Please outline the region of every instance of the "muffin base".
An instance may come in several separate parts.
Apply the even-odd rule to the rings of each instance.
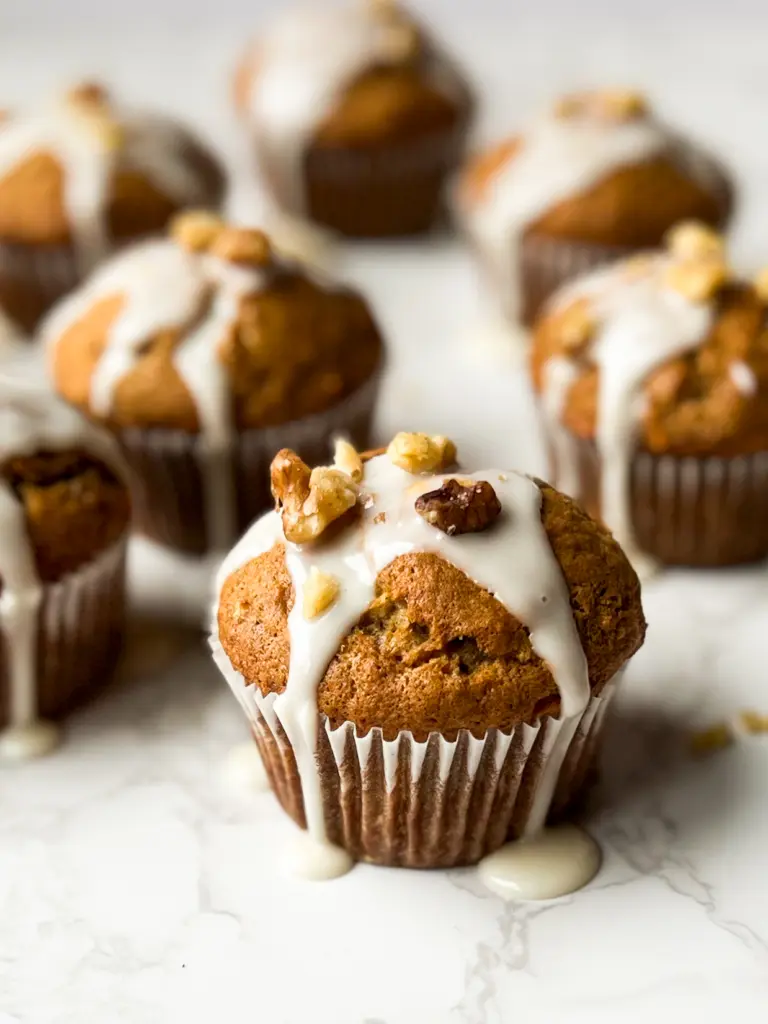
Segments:
[[[445,212],[443,191],[446,180],[461,161],[464,150],[467,125],[463,123],[456,128],[405,144],[378,149],[328,148],[310,147],[305,157],[304,178],[304,196],[296,196],[290,182],[285,181],[264,147],[257,144],[258,161],[278,203],[292,214],[305,217],[347,237],[370,238],[398,237],[425,233],[439,223]]]
[[[126,537],[87,564],[58,582],[44,585],[38,623],[37,672],[37,713],[42,718],[58,720],[108,684],[122,646],[126,606],[125,587]],[[7,672],[6,642],[0,635],[0,726],[7,727],[9,717],[10,687]]]
[[[327,838],[357,859],[383,865],[422,868],[441,868],[473,864],[509,840],[521,836],[530,820],[538,787],[551,778],[551,756],[557,734],[571,725],[546,716],[535,725],[521,724],[507,734],[492,728],[481,739],[462,729],[451,741],[434,732],[422,743],[405,731],[389,742],[376,727],[361,738],[350,721],[333,730],[326,717],[318,714],[318,765]],[[213,632],[212,647],[215,660],[243,708],[256,739],[271,786],[284,810],[302,828],[306,828],[302,784],[292,747],[274,708],[276,694],[263,695],[234,669]],[[613,680],[597,695],[593,695],[575,727],[558,772],[547,819],[555,820],[574,808],[585,792],[594,767],[602,723],[617,681]]]
[[[244,431],[234,438],[232,450],[210,453],[199,436],[176,430],[132,428],[121,431],[118,438],[128,465],[136,529],[158,543],[190,555],[200,556],[220,547],[229,547],[254,519],[272,504],[268,469],[276,452],[283,447],[294,448],[310,465],[328,462],[332,438],[342,434],[361,450],[369,447],[372,422],[380,377],[377,371],[363,385],[332,408],[290,423]],[[209,543],[210,532],[206,510],[206,488],[214,476],[233,485],[232,505],[229,535],[218,545]]]
[[[733,457],[685,457],[638,452],[633,459],[631,468],[630,505],[635,542],[639,550],[666,565],[704,568],[744,564],[761,560],[768,555],[768,451]],[[577,443],[582,505],[596,518],[600,519],[600,458],[593,443],[582,441]]]

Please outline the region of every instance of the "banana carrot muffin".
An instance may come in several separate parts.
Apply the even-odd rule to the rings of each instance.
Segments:
[[[538,830],[548,817],[565,813],[582,792],[594,758],[603,713],[621,670],[643,642],[645,630],[638,579],[616,542],[570,498],[531,478],[497,468],[468,474],[455,468],[456,448],[445,437],[398,433],[386,451],[363,459],[348,444],[337,445],[334,466],[311,469],[294,453],[284,449],[274,458],[271,476],[277,508],[257,521],[226,559],[219,574],[212,644],[216,660],[250,719],[274,791],[286,811],[317,843],[344,848],[351,857],[383,864],[432,867],[474,863],[509,839]]]
[[[380,1],[301,9],[284,15],[250,48],[237,73],[235,87],[236,102],[245,125],[252,136],[259,164],[277,201],[291,213],[298,214],[345,235],[371,237],[406,235],[427,231],[440,218],[445,178],[460,163],[473,105],[462,75],[429,35],[399,4]]]
[[[768,282],[764,273],[753,283],[737,279],[727,262],[720,237],[703,226],[688,222],[672,230],[666,250],[638,256],[583,277],[557,294],[533,331],[532,368],[553,459],[553,481],[603,521],[637,564],[652,568],[655,561],[673,565],[712,566],[754,561],[768,555]]]
[[[725,227],[732,209],[731,183],[719,163],[656,118],[642,95],[627,91],[598,91],[565,96],[551,112],[533,122],[525,131],[474,157],[463,171],[454,197],[458,215],[510,316],[530,325],[549,295],[565,281],[592,268],[661,244],[666,231],[683,219],[697,219],[716,227]]]
[[[56,729],[45,719],[57,719],[107,682],[120,649],[123,630],[125,551],[130,505],[117,454],[109,438],[47,391],[0,378],[0,758],[19,758],[44,753],[56,742]]]
[[[184,206],[216,206],[223,198],[224,176],[216,160],[189,130],[164,117],[135,112],[117,105],[101,85],[85,83],[34,110],[5,112],[0,120],[0,303],[28,331],[54,301],[74,287],[95,265],[119,245],[163,230],[169,219]]]
[[[360,444],[367,444],[382,358],[382,339],[365,301],[353,291],[309,276],[303,268],[277,258],[264,232],[228,226],[211,214],[198,211],[180,215],[167,238],[141,244],[112,259],[53,313],[43,328],[55,387],[64,398],[115,433],[130,467],[137,526],[154,539],[191,555],[226,550],[269,501],[268,467],[276,445],[290,444],[311,459],[326,450],[329,438],[341,431]]]

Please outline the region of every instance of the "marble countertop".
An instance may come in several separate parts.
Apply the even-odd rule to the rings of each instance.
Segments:
[[[752,708],[768,714],[768,569],[667,575],[646,585],[648,641],[629,671],[607,726],[602,778],[586,823],[604,848],[604,868],[587,890],[545,904],[506,903],[482,889],[473,870],[422,873],[361,866],[332,884],[298,882],[286,870],[286,850],[295,832],[270,795],[232,780],[231,751],[248,738],[241,714],[192,625],[199,616],[199,573],[181,572],[138,545],[133,558],[134,608],[129,645],[117,684],[98,703],[71,719],[63,749],[41,762],[0,772],[0,1024],[173,1024],[177,1021],[282,1024],[635,1024],[676,1019],[764,1019],[768,1003],[768,814],[768,736],[742,736],[730,747],[697,761],[686,750],[690,730]],[[542,471],[542,452],[520,361],[503,350],[488,324],[467,254],[454,242],[406,245],[355,247],[336,254],[339,271],[368,289],[393,346],[378,429],[382,437],[403,427],[450,433],[467,462]],[[742,171],[743,214],[736,235],[736,257],[747,266],[768,258],[760,216],[767,214],[768,153],[762,139],[768,72],[761,44],[747,33],[731,48],[720,33],[694,39],[663,36],[652,27],[602,34],[582,29],[582,48],[551,30],[529,30],[508,41],[481,24],[463,49],[491,97],[486,128],[513,120],[534,101],[568,83],[600,80],[656,84],[671,113],[717,144]],[[0,94],[13,100],[76,72],[102,73],[148,100],[167,93],[169,105],[201,120],[240,170],[234,203],[245,216],[257,208],[219,85],[234,40],[193,34],[149,41],[115,33],[98,41],[73,30],[71,38],[14,38],[1,44]]]

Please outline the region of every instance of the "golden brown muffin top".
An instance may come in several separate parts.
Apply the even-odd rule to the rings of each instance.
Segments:
[[[91,260],[101,256],[110,242],[127,240],[160,231],[180,208],[190,205],[217,205],[223,196],[224,174],[216,161],[191,133],[167,118],[133,113],[117,106],[102,85],[83,83],[46,107],[26,112],[7,112],[0,121],[0,239],[4,242],[46,246],[76,245],[84,259]]]
[[[365,301],[353,291],[318,281],[298,266],[278,260],[264,232],[230,226],[210,214],[196,211],[178,217],[167,240],[142,244],[110,261],[78,292],[52,313],[44,332],[51,349],[52,376],[59,393],[78,408],[116,428],[135,426],[201,431],[201,411],[212,399],[225,419],[240,430],[281,424],[327,409],[357,389],[374,374],[381,360],[382,339]]]
[[[455,126],[468,118],[472,102],[466,84],[445,55],[439,52],[430,35],[399,5],[388,0],[375,0],[334,10],[297,12],[255,45],[244,58],[235,76],[235,102],[245,120],[269,132],[261,112],[272,107],[254,98],[274,71],[284,83],[292,79],[306,89],[306,108],[313,115],[309,143],[324,148],[373,148],[408,142]],[[300,47],[311,39],[317,40],[308,55]],[[329,61],[329,52],[337,59]]]
[[[560,420],[579,437],[594,440],[600,416],[601,360],[617,358],[625,338],[630,360],[637,354],[637,345],[659,350],[640,379],[639,441],[646,450],[657,453],[735,455],[768,449],[768,285],[764,273],[752,283],[737,279],[728,265],[720,237],[704,226],[686,222],[670,233],[667,251],[638,256],[580,279],[555,296],[535,327],[531,357],[534,384],[541,393],[551,387],[552,373],[565,367],[570,379],[560,412]]]
[[[551,114],[532,124],[527,132],[494,145],[473,158],[464,169],[457,190],[458,206],[470,225],[477,213],[487,207],[503,222],[509,218],[511,228],[531,234],[601,245],[641,248],[659,245],[667,229],[680,220],[695,219],[721,227],[731,211],[730,187],[718,166],[697,148],[655,120],[645,98],[636,92],[616,90],[576,94],[562,98]]]
[[[46,390],[4,377],[0,379],[0,505],[3,509],[3,531],[0,541],[0,581],[5,567],[9,573],[19,553],[8,549],[21,543],[14,531],[17,520],[12,511],[17,501],[23,508],[26,531],[41,580],[54,581],[75,570],[111,545],[126,530],[131,509],[119,459],[108,437]]]
[[[616,542],[574,502],[547,485],[495,470],[469,476],[447,472],[456,450],[446,439],[401,433],[384,453],[363,465],[348,446],[337,449],[336,466],[309,471],[293,453],[284,450],[274,459],[272,475],[279,511],[263,518],[224,564],[218,609],[218,638],[233,667],[265,695],[286,690],[292,635],[288,619],[297,598],[287,552],[300,552],[308,572],[300,596],[302,620],[320,621],[343,602],[351,584],[334,552],[348,543],[375,559],[376,531],[392,529],[395,513],[383,494],[395,484],[405,532],[398,537],[420,539],[383,565],[371,580],[370,600],[354,616],[329,655],[328,666],[318,665],[317,706],[334,727],[351,720],[360,733],[379,726],[388,740],[404,729],[421,739],[434,730],[450,737],[464,727],[480,735],[493,726],[504,730],[560,709],[560,694],[552,672],[531,643],[532,621],[551,600],[547,613],[562,612],[579,657],[586,662],[589,689],[597,694],[643,643],[645,628],[638,579]],[[470,565],[489,567],[483,557],[502,562],[522,535],[527,545],[542,542],[541,566],[553,568],[553,589],[539,594],[539,559],[529,566],[514,565],[522,575],[522,593],[535,593],[528,622],[522,622],[471,575]],[[263,549],[254,558],[247,557],[255,542]],[[466,572],[451,560],[457,552]]]

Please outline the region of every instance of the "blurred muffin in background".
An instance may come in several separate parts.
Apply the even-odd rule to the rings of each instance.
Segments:
[[[660,562],[671,565],[716,566],[750,562],[768,555],[768,275],[762,274],[754,284],[736,278],[727,263],[720,237],[706,227],[690,222],[673,229],[666,250],[634,257],[582,277],[556,295],[533,331],[532,367],[553,462],[553,482],[602,519],[639,568],[647,569]]]
[[[17,759],[46,753],[57,742],[57,730],[46,719],[57,719],[106,683],[121,647],[125,601],[125,553],[130,507],[119,458],[111,439],[46,390],[0,378],[0,697],[0,759]]]
[[[443,210],[444,182],[461,159],[472,110],[471,96],[461,74],[425,31],[398,4],[383,1],[303,9],[286,14],[249,50],[236,75],[235,90],[237,106],[254,142],[258,161],[273,195],[283,208],[348,236],[369,237],[401,236],[425,232],[438,221]]]
[[[31,330],[50,305],[69,290],[118,245],[163,230],[170,217],[188,205],[217,206],[223,198],[225,182],[221,166],[193,134],[168,118],[130,111],[117,106],[102,86],[85,83],[36,110],[6,113],[0,124],[0,302],[25,329]]]
[[[530,325],[550,294],[568,279],[642,249],[658,247],[672,224],[693,218],[718,228],[725,227],[732,211],[732,189],[728,177],[716,161],[655,118],[642,95],[627,91],[605,91],[577,94],[563,98],[552,111],[532,123],[526,131],[479,154],[465,166],[454,194],[456,211],[511,319]]]
[[[326,452],[331,437],[342,433],[361,445],[368,444],[382,358],[382,339],[365,301],[353,291],[309,276],[300,266],[279,259],[262,231],[230,227],[208,212],[189,212],[176,219],[168,238],[141,243],[113,258],[51,314],[43,329],[55,387],[64,398],[115,432],[131,470],[136,520],[139,529],[155,540],[192,555],[226,549],[258,513],[271,503],[268,468],[276,446],[289,445],[313,459]]]

